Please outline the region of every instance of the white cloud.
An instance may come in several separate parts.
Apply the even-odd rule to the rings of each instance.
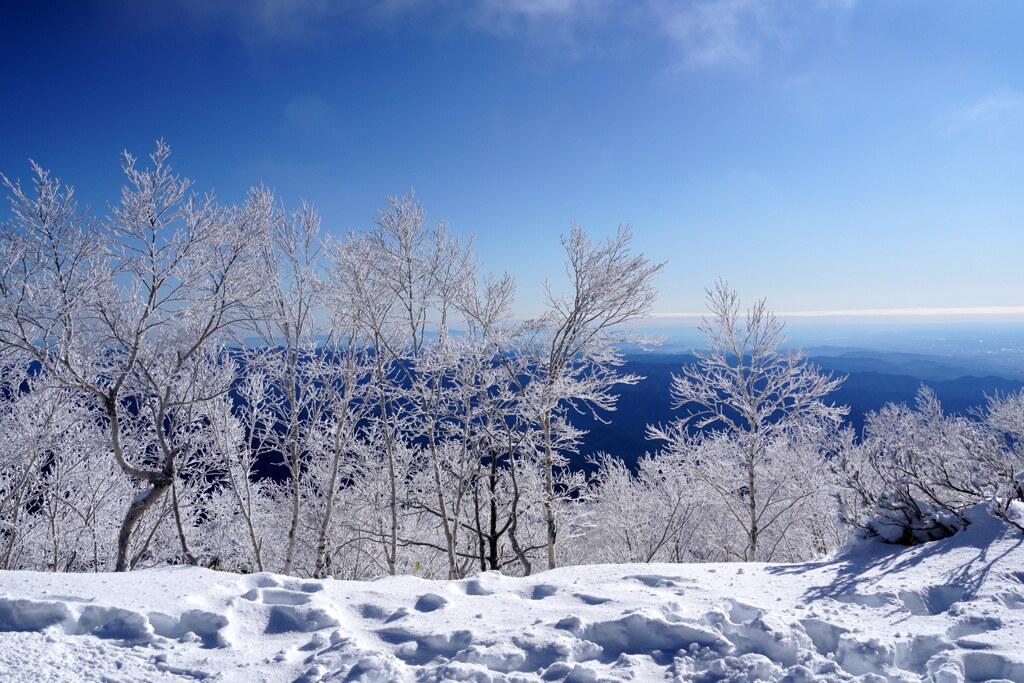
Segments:
[[[670,48],[679,67],[695,68],[747,65],[758,61],[766,51],[794,42],[799,35],[813,30],[811,19],[824,11],[832,15],[844,13],[852,6],[851,0],[564,0],[246,0],[174,0],[170,4],[201,25],[233,32],[245,42],[298,44],[343,39],[369,31],[384,29],[401,22],[415,23],[418,30],[473,31],[552,42],[574,54],[589,50],[611,50],[632,40],[660,40]]]
[[[822,18],[844,17],[854,6],[854,0],[649,0],[468,0],[459,6],[475,15],[474,25],[492,31],[528,31],[535,35],[570,37],[578,44],[608,48],[608,42],[636,39],[663,41],[674,54],[675,67],[692,68],[741,67],[757,63],[770,51],[794,44],[818,30]]]
[[[1008,88],[1001,88],[989,93],[977,100],[960,106],[948,113],[944,119],[947,128],[953,131],[973,126],[991,124],[1011,117],[1024,117],[1024,93]]]
[[[577,18],[582,15],[591,14],[596,10],[600,11],[609,4],[601,0],[480,0],[474,4],[488,12],[498,15],[502,14],[514,16],[541,17],[553,18],[560,17]]]
[[[493,32],[516,32],[560,24],[574,26],[589,17],[602,16],[610,0],[245,0],[173,0],[168,4],[184,14],[186,18],[205,27],[231,31],[246,42],[299,44],[319,41],[325,38],[344,39],[364,32],[388,27],[394,23],[422,18],[432,20],[420,22],[421,26],[433,28],[455,25]]]
[[[673,0],[648,0],[652,16],[658,19],[658,28],[675,48],[681,68],[740,67],[758,64],[770,53],[788,50],[821,34],[831,35],[855,7],[856,0],[696,0],[689,2],[677,2]]]
[[[756,61],[767,43],[778,35],[777,15],[772,2],[753,0],[709,0],[695,3],[654,3],[655,14],[661,17],[661,31],[668,37],[678,50],[684,66],[693,67],[746,64]]]

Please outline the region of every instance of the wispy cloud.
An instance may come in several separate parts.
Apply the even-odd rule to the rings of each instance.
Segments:
[[[980,125],[987,125],[1010,118],[1024,118],[1024,93],[1010,88],[1000,88],[974,101],[962,105],[949,112],[942,118],[946,128],[952,131]]]
[[[574,23],[598,18],[614,10],[614,0],[474,0],[463,4],[458,11],[477,16],[475,20],[485,26],[488,19],[499,26],[506,26],[511,21],[521,20],[566,21]],[[449,3],[449,8],[455,8]]]
[[[811,36],[823,26],[834,27],[834,19],[847,16],[855,6],[855,0],[479,0],[469,0],[464,7],[488,10],[482,16],[490,21],[477,24],[489,27],[515,27],[536,29],[538,24],[563,26],[557,35],[579,37],[582,32],[599,32],[601,41],[614,40],[616,34],[632,33],[636,39],[662,41],[670,48],[679,68],[710,68],[748,66],[757,63],[773,50],[784,49]]]
[[[240,40],[253,43],[303,44],[342,39],[403,24],[415,25],[417,30],[468,31],[554,42],[574,53],[589,50],[608,50],[633,40],[661,41],[669,47],[679,67],[696,68],[749,65],[758,61],[769,50],[798,41],[801,34],[812,30],[809,21],[823,11],[832,14],[847,12],[853,5],[852,0],[583,0],[246,0],[174,0],[166,4],[200,25],[235,33]]]
[[[775,2],[755,0],[709,0],[704,2],[684,3],[653,3],[652,7],[659,18],[661,30],[676,48],[681,59],[681,66],[696,67],[749,64],[758,60],[766,46],[778,39],[782,32],[779,9]]]
[[[176,12],[199,26],[231,33],[244,42],[263,45],[276,44],[291,46],[348,39],[369,32],[388,29],[403,23],[415,23],[419,31],[460,29],[504,34],[570,31],[593,20],[603,20],[611,14],[607,11],[616,0],[245,0],[172,0],[156,11],[168,15]]]

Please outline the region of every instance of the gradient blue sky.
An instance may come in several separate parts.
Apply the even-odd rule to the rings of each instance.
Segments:
[[[457,231],[474,234],[487,267],[517,275],[523,315],[539,309],[542,279],[561,275],[559,236],[574,218],[597,236],[631,222],[639,248],[669,263],[659,281],[658,313],[702,311],[703,287],[722,275],[747,298],[767,297],[772,307],[785,313],[904,309],[884,320],[944,320],[945,314],[922,316],[920,308],[997,307],[953,320],[1024,320],[1024,2],[946,0],[506,0],[354,0],[212,0],[40,2],[9,2],[0,23],[0,170],[11,177],[26,177],[28,157],[53,170],[95,205],[117,197],[120,149],[146,155],[160,136],[172,144],[174,167],[226,201],[239,201],[248,185],[267,183],[291,206],[303,197],[317,204],[330,230],[366,227],[386,196],[414,188],[433,218],[446,217]]]

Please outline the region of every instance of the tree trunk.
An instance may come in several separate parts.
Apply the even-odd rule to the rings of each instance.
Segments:
[[[258,572],[264,571],[261,548],[261,544],[257,536],[252,517],[252,501],[251,484],[248,471],[243,471],[241,479],[236,479],[231,470],[230,462],[225,456],[225,469],[230,480],[230,488],[245,521]],[[245,482],[245,488],[246,496],[244,502],[239,489],[241,480]]]
[[[451,528],[451,521],[448,517],[448,511],[442,485],[439,459],[437,452],[437,446],[432,428],[428,433],[428,443],[431,456],[432,471],[437,495],[440,516],[442,523],[442,528],[446,542],[446,549],[449,566],[449,579],[459,578],[459,573],[455,548],[455,538]]]
[[[131,503],[123,521],[118,538],[118,553],[115,571],[122,572],[131,570],[131,556],[133,535],[144,513],[152,507],[166,492],[172,486],[173,477],[168,476],[153,480],[150,489],[136,496]]]
[[[521,495],[519,490],[516,469],[515,456],[511,449],[509,452],[509,460],[510,476],[513,488],[513,495],[510,507],[511,522],[509,529],[509,542],[518,560],[523,567],[524,575],[528,576],[532,574],[532,564],[518,541],[517,531],[518,532],[519,511],[518,507]]]
[[[390,522],[387,557],[389,575],[397,575],[397,551],[398,543],[397,538],[398,516],[397,484],[395,463],[393,446],[389,445],[387,449],[389,478],[389,500]]]
[[[376,378],[380,401],[381,423],[383,425],[389,482],[389,500],[390,528],[385,551],[389,575],[396,575],[397,571],[398,525],[398,502],[397,497],[398,487],[395,460],[393,436],[389,429],[390,418],[389,409],[389,401],[385,392],[386,380],[382,362],[380,358],[380,338],[375,336],[374,345],[374,351],[376,362]]]
[[[555,547],[557,533],[554,509],[553,464],[553,451],[551,443],[551,414],[549,410],[544,418],[545,475],[545,510],[547,530],[547,545],[548,569],[554,569],[557,565]]]
[[[323,578],[326,554],[327,538],[330,527],[340,468],[341,452],[341,436],[342,424],[337,424],[335,434],[334,454],[326,496],[324,516],[318,533],[317,548],[314,570],[314,578]]]
[[[173,513],[177,532],[182,552],[187,562],[192,565],[198,565],[196,558],[191,552],[188,546],[181,519],[177,490],[177,486],[172,482],[171,490],[172,492],[172,499]]]
[[[497,479],[497,454],[491,450],[491,458],[489,478],[489,488],[490,494],[489,509],[490,523],[488,541],[488,554],[487,558],[490,570],[500,570],[499,559],[498,512],[496,499]]]
[[[749,500],[748,498],[750,523],[749,533],[750,555],[747,561],[757,561],[757,551],[759,531],[757,517],[756,481],[755,472],[755,461],[756,455],[752,453],[748,455],[748,488]]]

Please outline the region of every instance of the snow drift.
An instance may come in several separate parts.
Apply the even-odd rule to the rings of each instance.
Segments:
[[[825,560],[800,564],[617,565],[569,567],[519,579],[491,572],[461,581],[431,581],[409,576],[389,577],[367,582],[315,581],[269,574],[238,575],[188,567],[169,567],[119,575],[0,572],[0,680],[432,681],[599,681],[603,680],[786,681],[1024,681],[1024,538],[977,508],[967,530],[950,538],[909,549],[864,542]]]

